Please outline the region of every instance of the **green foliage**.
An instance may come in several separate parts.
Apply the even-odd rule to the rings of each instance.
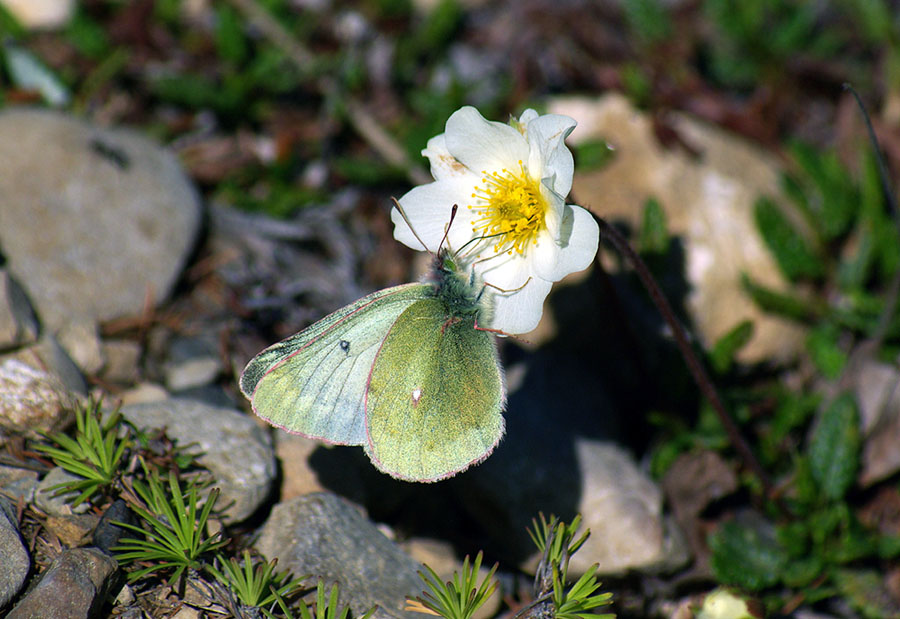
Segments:
[[[817,412],[806,450],[794,458],[792,485],[789,504],[795,518],[775,526],[758,517],[724,523],[710,538],[711,566],[720,582],[753,591],[768,590],[780,584],[801,591],[810,600],[833,596],[838,585],[834,579],[838,568],[863,558],[877,555],[881,548],[900,551],[900,544],[895,548],[891,540],[861,525],[845,498],[855,479],[860,452],[859,421],[854,398],[848,393],[840,395]],[[772,426],[782,436],[808,419],[818,402],[813,396],[786,398]]]
[[[810,439],[809,454],[812,475],[827,500],[835,500],[842,498],[854,481],[858,465],[860,446],[859,419],[853,394],[843,392],[822,413]]]
[[[79,52],[93,59],[102,60],[104,56],[110,53],[112,45],[106,30],[96,21],[89,16],[83,9],[79,8],[67,25],[65,33],[68,40]]]
[[[483,559],[480,551],[470,567],[468,555],[464,560],[461,574],[454,572],[452,579],[443,584],[435,571],[425,564],[425,572],[418,572],[428,589],[422,595],[409,602],[408,609],[423,612],[431,612],[447,619],[470,619],[474,614],[494,593],[498,583],[493,578],[498,565],[494,565],[482,581],[478,584],[478,574]]]
[[[641,252],[648,253],[664,254],[668,251],[669,237],[665,213],[659,202],[654,198],[650,198],[645,202],[638,243],[638,247]]]
[[[310,611],[309,605],[301,605],[301,619],[348,619],[350,612],[349,606],[338,607],[338,584],[333,584],[331,590],[326,600],[326,593],[323,581],[319,580],[317,584],[315,607],[314,612]],[[368,619],[375,611],[374,607],[364,614],[360,619]],[[282,609],[287,615],[287,607],[280,601],[278,602]]]
[[[547,520],[543,514],[539,514],[539,520],[533,520],[533,530],[527,531],[542,555],[535,574],[535,601],[531,606],[540,615],[545,611],[556,617],[567,619],[612,618],[613,614],[596,614],[595,609],[611,603],[612,593],[597,594],[601,584],[596,578],[597,564],[593,566],[571,586],[567,588],[569,564],[570,558],[588,539],[590,532],[586,531],[578,537],[578,530],[581,524],[581,515],[576,516],[571,523],[566,524],[553,515]],[[550,608],[539,608],[543,605]]]
[[[221,571],[213,565],[208,565],[204,568],[233,593],[244,607],[256,609],[270,619],[276,616],[267,608],[277,602],[283,602],[301,591],[303,578],[291,579],[287,572],[275,572],[276,561],[253,561],[248,550],[243,551],[243,564],[235,558],[225,558],[219,555],[216,560],[221,566]]]
[[[821,257],[816,254],[777,205],[770,200],[761,197],[755,205],[755,215],[756,223],[764,241],[771,251],[779,267],[786,277],[791,280],[802,278],[818,278],[824,274],[824,265]]]
[[[118,409],[111,414],[106,422],[102,422],[101,401],[94,401],[86,405],[77,407],[75,411],[76,423],[74,438],[61,433],[46,437],[58,446],[39,445],[35,447],[36,451],[48,455],[56,465],[73,474],[79,476],[81,480],[63,483],[53,487],[55,496],[77,493],[71,505],[77,506],[96,495],[108,494],[121,475],[123,454],[132,444],[128,435],[120,438],[123,422],[121,414]]]
[[[202,568],[201,558],[205,555],[225,545],[228,541],[218,532],[210,536],[206,533],[209,516],[218,496],[218,489],[212,489],[202,507],[198,484],[193,480],[183,489],[174,471],[169,470],[167,487],[156,471],[147,471],[147,482],[133,481],[134,492],[126,495],[131,507],[139,516],[143,527],[121,522],[115,523],[141,535],[141,538],[123,538],[119,546],[113,548],[120,563],[152,563],[148,566],[129,573],[129,581],[135,581],[151,573],[174,568],[169,583],[183,576],[186,570]]]
[[[730,369],[734,362],[737,352],[750,341],[754,332],[754,327],[752,321],[744,320],[731,329],[718,339],[712,347],[709,354],[711,363],[714,370],[721,374],[726,373]]]
[[[662,42],[670,36],[672,31],[672,25],[666,9],[659,0],[625,0],[623,7],[629,28],[640,42],[650,45]]]
[[[836,379],[843,370],[847,360],[847,354],[841,347],[838,341],[841,331],[836,325],[826,322],[822,322],[811,330],[807,338],[807,348],[810,358],[815,365],[817,370],[828,379]]]
[[[596,563],[569,588],[565,589],[565,579],[560,576],[560,571],[557,567],[553,572],[553,603],[556,609],[555,617],[562,619],[588,619],[598,617],[613,617],[613,614],[598,614],[592,611],[611,602],[612,593],[596,593],[602,585],[595,576],[599,567]]]
[[[751,0],[733,3],[729,0],[704,0],[703,9],[713,28],[714,34],[710,41],[709,62],[713,76],[722,83],[734,87],[751,87],[771,77],[774,72],[782,71],[788,60],[798,55],[822,58],[831,57],[838,53],[846,37],[845,31],[837,28],[823,29],[819,27],[817,7],[803,0]]]
[[[610,143],[602,139],[579,142],[574,148],[578,171],[598,170],[604,167],[615,158],[615,150]]]
[[[762,526],[752,526],[731,521],[724,523],[716,533],[710,537],[711,566],[719,582],[738,586],[749,591],[758,591],[776,584],[788,560],[788,555],[777,542],[773,531]]]

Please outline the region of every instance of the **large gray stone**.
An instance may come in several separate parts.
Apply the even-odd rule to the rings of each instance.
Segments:
[[[11,276],[6,269],[0,269],[0,350],[11,348],[35,341],[38,334],[39,326],[33,310],[23,290]]]
[[[276,473],[275,455],[270,435],[249,416],[232,409],[214,407],[195,400],[175,398],[157,402],[129,405],[121,408],[122,416],[140,428],[166,428],[168,436],[178,441],[181,447],[196,443],[195,451],[204,453],[198,461],[210,470],[215,480],[214,485],[221,490],[218,505],[225,508],[225,514],[232,521],[240,521],[250,516],[269,495]]]
[[[8,267],[27,291],[43,323],[55,331],[70,322],[106,320],[141,313],[148,295],[156,302],[166,298],[179,275],[197,234],[201,214],[198,196],[173,155],[133,130],[99,128],[60,112],[23,108],[8,108],[0,113],[0,218],[0,249],[8,262]]]
[[[3,567],[0,571],[0,610],[16,596],[22,586],[30,568],[30,556],[22,541],[16,517],[16,510],[6,498],[0,496],[0,563]]]
[[[41,619],[51,617],[64,617],[70,619],[89,619],[96,616],[103,604],[117,566],[116,560],[93,548],[76,548],[63,551],[53,562],[42,577],[40,581],[10,613],[7,619]]]
[[[377,619],[419,616],[403,610],[406,596],[421,595],[422,583],[416,572],[422,567],[387,538],[349,502],[330,493],[313,493],[277,504],[261,530],[256,547],[268,559],[278,558],[278,569],[287,569],[298,577],[307,574],[324,579],[325,583],[338,582],[341,602],[349,604],[355,616],[359,616],[374,605],[378,604]]]

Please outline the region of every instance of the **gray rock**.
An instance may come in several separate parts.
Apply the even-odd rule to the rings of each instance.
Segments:
[[[9,497],[29,503],[33,501],[34,494],[38,481],[39,476],[37,471],[14,467],[0,465],[0,493]]]
[[[72,359],[85,374],[94,375],[106,364],[102,351],[102,346],[97,323],[90,320],[84,320],[76,318],[60,327],[56,335],[60,345],[64,348]]]
[[[167,297],[180,272],[200,226],[200,206],[198,196],[173,155],[133,130],[99,128],[62,113],[26,108],[8,108],[0,114],[0,195],[5,196],[0,209],[0,245],[10,270],[25,287],[43,323],[55,331],[73,320],[103,321],[141,313],[148,297],[157,302]]]
[[[0,428],[32,438],[39,438],[39,431],[54,431],[66,424],[71,418],[72,412],[79,401],[79,395],[86,395],[86,385],[77,367],[51,336],[45,336],[37,343],[15,353],[0,356]]]
[[[341,604],[349,604],[354,615],[359,616],[374,605],[379,605],[374,617],[413,617],[414,613],[403,611],[406,596],[420,594],[423,586],[417,574],[420,565],[404,553],[361,514],[358,507],[330,493],[314,493],[277,504],[261,530],[256,547],[269,560],[277,558],[279,568],[288,570],[296,576],[307,574],[323,578],[326,583],[338,582]]]
[[[40,581],[10,613],[7,619],[39,619],[49,617],[64,617],[72,619],[88,619],[97,615],[100,610],[111,587],[113,576],[117,568],[117,561],[94,548],[77,548],[63,551],[53,562],[44,574]]]
[[[107,382],[132,384],[138,381],[139,375],[139,365],[142,353],[142,347],[138,342],[130,340],[103,340],[102,345],[102,355],[106,362],[101,375]]]
[[[10,602],[20,590],[28,574],[30,567],[30,556],[22,541],[16,517],[16,510],[6,498],[0,496],[0,564],[3,568],[0,572],[0,610]]]
[[[224,368],[221,356],[214,341],[200,337],[182,337],[174,339],[170,342],[167,359],[164,368],[166,387],[171,391],[181,391],[206,385],[214,381]]]
[[[5,268],[0,270],[0,350],[12,348],[36,341],[39,329],[37,319],[25,293]]]
[[[53,487],[64,483],[81,480],[81,478],[69,473],[60,467],[55,467],[36,485],[34,499],[35,505],[48,514],[55,516],[61,516],[86,513],[90,507],[89,502],[83,502],[75,507],[71,506],[73,501],[80,493],[66,493],[57,496]]]
[[[235,410],[215,407],[193,400],[174,398],[162,401],[124,406],[121,410],[124,417],[139,427],[148,428],[166,428],[168,435],[184,447],[195,442],[196,450],[203,453],[199,461],[211,471],[221,492],[218,505],[225,507],[225,514],[231,522],[241,521],[251,515],[268,496],[276,474],[276,463],[270,435],[250,417]]]
[[[682,538],[677,529],[664,518],[662,493],[656,484],[640,470],[630,454],[615,444],[579,439],[576,443],[576,451],[583,488],[577,512],[583,515],[583,528],[591,530],[591,535],[582,548],[572,557],[570,568],[576,573],[583,573],[594,563],[599,564],[599,571],[604,574],[616,574],[631,570],[674,569],[685,563],[689,558]]]

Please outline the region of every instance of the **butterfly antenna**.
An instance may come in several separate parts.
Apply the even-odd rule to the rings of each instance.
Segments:
[[[439,245],[438,250],[438,254],[446,241],[449,248],[449,243],[448,239],[449,231],[455,219],[458,209],[458,204],[453,204],[450,217],[445,229],[444,235]]]
[[[398,211],[405,222],[415,237],[423,247],[425,251],[430,251],[426,244],[422,240],[416,232],[409,219],[402,207],[397,199],[392,197],[391,199],[395,207]]]

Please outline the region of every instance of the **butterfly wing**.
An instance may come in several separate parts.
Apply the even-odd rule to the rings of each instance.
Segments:
[[[473,319],[450,321],[446,304],[437,298],[428,298],[410,305],[397,319],[386,336],[372,368],[366,403],[367,452],[377,467],[395,477],[415,481],[435,481],[451,476],[487,457],[500,440],[504,430],[502,411],[505,402],[502,370],[499,364],[493,336],[475,329]]]
[[[428,294],[429,286],[422,284],[408,284],[378,291],[334,312],[302,331],[262,351],[248,363],[240,379],[241,390],[251,402],[254,412],[266,421],[287,431],[337,444],[360,445],[366,442],[364,415],[366,385],[377,353],[388,331],[405,309]]]

